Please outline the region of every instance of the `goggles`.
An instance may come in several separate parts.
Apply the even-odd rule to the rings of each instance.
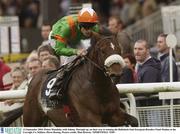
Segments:
[[[79,26],[84,28],[87,29],[91,29],[97,24],[95,23],[80,23]]]

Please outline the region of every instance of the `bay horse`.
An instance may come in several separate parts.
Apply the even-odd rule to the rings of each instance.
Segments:
[[[42,83],[46,80],[47,76],[46,71],[42,71],[37,74],[32,80],[29,87],[25,101],[23,111],[23,119],[25,127],[39,126],[43,126],[47,119],[51,120],[56,126],[61,127],[73,126],[82,127],[96,127],[96,126],[100,127],[104,124],[111,126],[118,126],[129,125],[137,127],[138,126],[138,122],[136,118],[128,114],[120,108],[120,96],[117,89],[115,85],[108,74],[116,73],[121,71],[121,65],[116,63],[107,63],[107,59],[112,59],[114,55],[120,55],[120,48],[116,40],[113,36],[111,37],[101,37],[100,35],[93,33],[94,42],[89,49],[88,53],[85,57],[85,62],[77,67],[68,83],[67,92],[67,101],[69,106],[71,110],[71,118],[68,118],[64,113],[62,107],[49,108],[43,106],[41,101],[41,97]],[[105,70],[105,64],[109,65],[111,73],[107,73]]]

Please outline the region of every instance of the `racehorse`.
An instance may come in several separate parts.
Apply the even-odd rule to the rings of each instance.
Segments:
[[[120,96],[116,87],[109,75],[115,73],[120,73],[121,69],[121,64],[117,64],[117,61],[114,63],[109,62],[108,59],[112,59],[120,54],[120,48],[116,40],[113,36],[111,37],[103,37],[97,34],[93,33],[93,38],[95,42],[92,45],[88,50],[88,54],[84,57],[85,61],[74,70],[71,78],[68,83],[67,92],[67,101],[70,108],[71,113],[70,119],[65,115],[61,106],[53,108],[43,107],[41,100],[41,95],[42,86],[47,77],[47,71],[42,71],[37,74],[32,80],[29,87],[24,105],[23,112],[23,116],[24,126],[43,126],[47,119],[51,120],[57,127],[74,126],[93,127],[97,126],[99,127],[105,124],[109,126],[121,126],[125,125],[138,126],[138,123],[136,118],[128,114],[123,110],[119,107],[120,103]]]

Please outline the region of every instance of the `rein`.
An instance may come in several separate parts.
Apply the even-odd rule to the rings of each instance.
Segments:
[[[106,74],[106,73],[105,69],[101,67],[93,61],[88,57],[85,55],[83,57],[93,64],[93,65],[102,71]]]
[[[106,71],[106,68],[100,66],[90,59],[90,58],[85,55],[82,56],[96,67],[103,72],[105,72],[103,73],[107,76],[109,76]],[[111,37],[106,37],[102,39],[97,42],[96,45],[103,41],[103,40],[108,39]]]
[[[104,72],[105,72],[106,75],[106,69],[103,67],[101,67],[93,61],[88,57],[86,55],[82,56],[86,59],[99,69]],[[103,41],[104,40],[109,38],[111,37],[106,37],[102,39],[97,42],[96,45]]]

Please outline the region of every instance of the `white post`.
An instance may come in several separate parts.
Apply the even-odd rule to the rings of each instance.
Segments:
[[[174,49],[177,44],[177,41],[176,36],[172,34],[168,34],[167,39],[166,37],[166,42],[169,47],[170,47],[169,52],[169,64],[170,68],[169,66],[170,72],[169,70],[170,74],[169,73],[170,76],[170,83],[174,82],[173,81],[173,64],[172,57],[173,57],[172,53],[173,47]],[[170,99],[171,111],[171,127],[173,127],[173,117],[174,119],[173,114],[173,99]],[[171,16],[173,16],[172,14]]]
[[[136,117],[136,101],[134,95],[132,93],[128,93],[126,94],[129,100],[130,104],[130,114]]]
[[[172,47],[170,47],[169,52],[169,64],[170,68],[169,66],[170,72],[169,70],[170,74],[170,81],[172,84],[173,80],[173,68],[172,55],[173,57],[172,52]],[[173,99],[170,99],[170,107],[171,121],[171,127],[173,127],[173,117],[174,119],[173,114]]]
[[[177,40],[175,35],[173,34],[168,34],[168,36],[166,38],[166,43],[169,48],[170,48],[169,51],[169,64],[170,68],[169,66],[170,70],[170,82],[173,82],[173,71],[172,58],[173,55],[172,54],[173,47],[174,49],[177,44]]]
[[[172,55],[173,57],[172,52],[172,48],[170,46],[169,53],[169,65],[170,69],[169,67],[170,71],[169,69],[170,75],[170,82],[173,82],[173,68]]]

